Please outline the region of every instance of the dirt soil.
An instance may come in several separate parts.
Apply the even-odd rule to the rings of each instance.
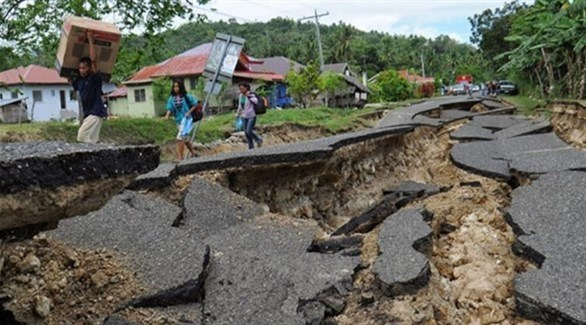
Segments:
[[[263,138],[263,144],[267,146],[279,144],[319,138],[334,135],[326,129],[319,127],[308,127],[287,123],[275,126],[260,126],[256,128],[256,132]],[[242,151],[247,150],[246,140],[243,132],[232,133],[232,135],[224,140],[206,144],[197,143],[197,138],[194,146],[198,156],[205,156],[228,152]],[[176,159],[176,142],[172,140],[161,146],[161,161],[171,161]]]
[[[567,143],[579,149],[586,149],[586,108],[585,108],[577,103],[566,103],[556,102],[551,105],[550,109],[554,112],[551,121],[554,127],[556,134]]]
[[[424,207],[435,214],[429,230],[433,233],[433,251],[429,257],[432,274],[430,284],[414,294],[393,298],[385,297],[377,288],[375,275],[369,269],[378,254],[378,227],[367,234],[362,249],[362,260],[366,267],[355,275],[354,288],[343,313],[334,318],[340,324],[509,324],[528,325],[536,323],[518,318],[514,313],[513,278],[516,273],[526,271],[530,266],[511,252],[513,232],[504,219],[501,209],[509,205],[511,188],[507,184],[465,172],[452,164],[449,157],[450,141],[447,134],[462,125],[457,123],[438,131],[423,127],[395,143],[402,146],[388,158],[373,156],[372,160],[362,161],[365,151],[376,154],[376,143],[366,144],[365,149],[349,148],[340,150],[337,157],[344,179],[321,179],[339,183],[344,196],[335,198],[331,210],[316,210],[311,200],[319,199],[309,190],[302,207],[294,207],[288,193],[280,192],[253,199],[267,204],[282,217],[314,218],[322,225],[324,233],[330,233],[333,228],[368,208],[381,196],[381,189],[409,180],[448,187],[448,191],[414,202],[410,205]],[[120,303],[141,294],[141,285],[116,254],[105,251],[86,251],[71,247],[39,235],[31,240],[3,244],[0,260],[0,302],[7,301],[6,308],[14,313],[19,321],[28,324],[100,324]],[[324,130],[283,126],[278,129],[263,130],[266,145],[320,137],[329,135]],[[178,324],[182,321],[175,314],[154,309],[128,309],[121,313],[140,324]],[[246,196],[246,180],[227,185],[226,172],[207,172],[201,176],[227,186]],[[178,178],[173,187],[157,194],[177,203],[192,176]],[[200,151],[202,155],[235,150],[245,150],[244,142],[230,141]],[[447,233],[442,230],[446,224],[453,226],[454,231]],[[319,183],[314,190],[320,192]]]
[[[27,324],[101,324],[105,315],[109,314],[122,302],[140,293],[143,288],[134,276],[112,253],[102,250],[81,250],[47,238],[41,233],[31,240],[4,244],[3,251],[2,286],[0,296],[11,299],[5,307],[13,312],[19,322]]]
[[[460,125],[454,124],[437,133],[437,137],[418,137],[421,141],[414,141],[404,149],[405,168],[398,169],[396,177],[449,187],[448,191],[411,204],[433,212],[434,217],[429,229],[433,234],[433,249],[430,257],[431,275],[430,284],[415,294],[402,296],[392,299],[381,294],[376,285],[376,277],[367,268],[359,272],[355,278],[355,286],[346,310],[336,318],[340,325],[367,324],[537,324],[517,317],[514,313],[513,276],[529,267],[527,263],[513,254],[510,247],[515,237],[499,209],[508,205],[510,189],[508,185],[488,178],[468,173],[454,166],[449,159],[449,149],[451,145],[447,133]],[[378,254],[378,228],[367,236],[362,252],[363,263],[371,265]],[[440,226],[445,224],[453,226],[455,230],[447,234],[442,233]],[[374,302],[364,303],[372,300],[368,297],[375,297]],[[481,186],[465,185],[475,183]]]

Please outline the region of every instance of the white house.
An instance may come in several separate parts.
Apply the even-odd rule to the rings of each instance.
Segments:
[[[5,99],[13,99],[23,97],[27,97],[26,104],[29,117],[31,121],[39,121],[60,120],[70,118],[76,118],[78,113],[78,103],[76,95],[72,87],[65,78],[60,78],[56,70],[34,65],[30,65],[26,67],[20,67],[0,72],[0,100]]]

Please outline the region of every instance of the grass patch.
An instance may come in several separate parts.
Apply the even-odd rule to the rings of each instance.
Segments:
[[[6,124],[0,123],[0,134],[8,134],[16,132],[34,133],[39,131],[39,128],[37,124],[33,123],[11,124]]]
[[[301,109],[269,110],[266,114],[258,117],[257,124],[267,126],[288,123],[312,127],[322,127],[334,134],[369,125],[369,120],[364,116],[381,109],[374,108],[356,109],[339,109],[319,107],[317,108]],[[174,120],[165,120],[153,118],[120,118],[103,122],[100,136],[102,141],[106,142],[124,144],[142,144],[147,143],[162,144],[174,139],[177,132]],[[20,139],[75,142],[77,134],[78,126],[71,122],[46,122],[42,123],[26,123],[19,125],[0,124],[0,135],[10,136],[11,134]],[[229,113],[207,117],[200,125],[196,137],[196,142],[207,143],[226,138],[233,131],[234,113]]]
[[[541,110],[545,105],[545,101],[540,99],[533,98],[533,97],[517,95],[518,96],[513,96],[503,95],[502,98],[507,101],[511,103],[517,107],[518,112],[526,116],[533,115],[537,113],[539,114],[543,114],[547,115],[547,112]]]
[[[322,127],[332,133],[337,133],[368,125],[368,122],[364,116],[376,111],[376,108],[366,108],[361,110],[353,109],[339,109],[333,108],[319,107],[317,108],[278,110],[271,110],[259,118],[257,123],[260,125],[278,125],[287,123],[304,126],[313,127]]]
[[[175,138],[176,132],[176,128],[172,122],[158,119],[140,118],[122,118],[120,119],[104,121],[100,134],[101,140],[105,142],[128,144],[161,143],[164,141]],[[75,142],[77,136],[78,126],[70,122],[51,122],[40,125],[40,132],[46,140],[58,140],[70,142]]]

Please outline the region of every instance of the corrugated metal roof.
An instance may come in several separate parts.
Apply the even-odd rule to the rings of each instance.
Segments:
[[[262,72],[272,72],[280,74],[284,76],[288,73],[292,67],[298,73],[302,67],[303,69],[305,66],[299,63],[289,59],[285,57],[280,56],[278,57],[273,57],[258,59],[263,62],[261,65],[254,66],[252,69],[253,71]]]
[[[127,97],[127,95],[128,91],[127,86],[122,86],[121,88],[117,88],[117,89],[113,91],[108,94],[107,95],[108,98],[112,98]]]
[[[36,65],[30,65],[26,67],[20,67],[0,72],[0,83],[8,85],[13,85],[25,83],[30,84],[68,84],[67,79],[60,77],[55,69],[51,69]]]
[[[28,98],[26,97],[22,97],[24,98],[8,99],[0,99],[0,107],[12,104],[16,102],[22,101]]]
[[[260,80],[271,81],[281,81],[285,79],[286,78],[282,75],[274,73],[255,72],[253,71],[235,71],[233,76],[244,78]]]
[[[399,73],[399,75],[410,82],[420,84],[428,82],[434,82],[434,78],[432,77],[425,77],[425,78],[419,75],[410,73],[409,74],[408,70],[401,70],[397,72]]]
[[[203,73],[207,59],[212,47],[212,43],[205,43],[168,59],[155,65],[144,67],[136,73],[128,80],[123,83],[127,84],[149,82],[154,78],[167,76],[172,77],[182,76],[199,75]],[[236,70],[239,71],[251,71],[250,66],[262,62],[255,59],[250,58],[243,52],[241,52]],[[266,78],[269,74],[265,74],[262,78]],[[263,79],[266,80],[275,80],[273,79]],[[281,76],[276,74],[276,77]]]
[[[343,74],[348,66],[348,64],[346,63],[337,63],[333,64],[325,64],[324,67],[324,71],[331,71],[331,72]]]
[[[343,78],[348,82],[355,86],[356,87],[360,90],[364,92],[370,93],[370,91],[367,86],[363,85],[358,79],[351,76],[343,75],[342,73]]]

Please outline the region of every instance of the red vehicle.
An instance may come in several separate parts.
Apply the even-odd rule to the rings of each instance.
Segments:
[[[456,83],[458,84],[462,83],[469,84],[473,84],[473,76],[471,75],[458,75],[456,78]]]

